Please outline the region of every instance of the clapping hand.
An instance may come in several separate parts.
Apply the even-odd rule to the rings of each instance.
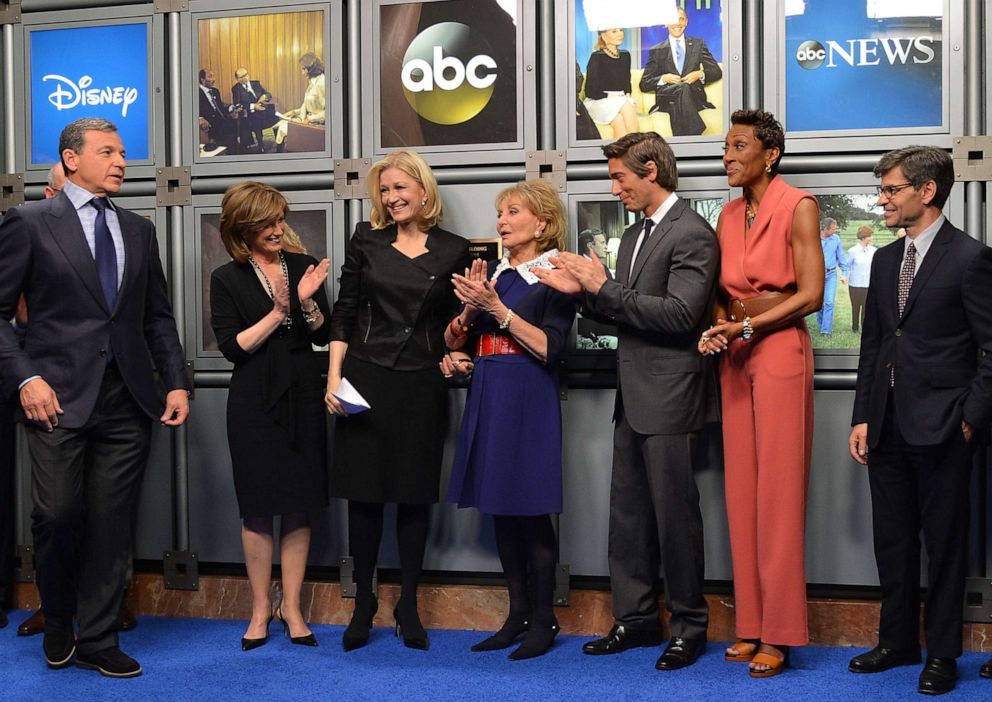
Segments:
[[[478,311],[491,312],[500,304],[500,299],[493,287],[485,276],[486,270],[484,261],[478,260],[473,262],[471,269],[466,271],[467,275],[453,274],[452,281],[456,295],[460,301]]]
[[[573,253],[562,252],[550,260],[556,271],[563,270],[569,275],[549,275],[537,269],[532,269],[536,276],[544,283],[562,292],[576,294],[582,290],[594,295],[598,294],[601,287],[609,279],[605,267],[594,251],[590,248],[588,253],[590,258]]]
[[[273,287],[273,296],[274,310],[285,317],[290,314],[290,300],[288,286],[285,280],[281,276],[276,278],[272,283]]]
[[[311,264],[306,270],[300,280],[297,289],[299,300],[302,302],[311,299],[313,296],[323,285],[328,275],[329,267],[329,260],[325,258],[315,265]]]

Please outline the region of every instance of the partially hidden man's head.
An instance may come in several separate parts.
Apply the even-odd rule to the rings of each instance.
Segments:
[[[114,124],[102,118],[82,118],[68,124],[60,134],[59,147],[61,163],[68,180],[99,197],[119,192],[123,184],[126,166],[124,146]]]

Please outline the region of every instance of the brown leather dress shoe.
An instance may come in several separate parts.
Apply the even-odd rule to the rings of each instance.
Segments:
[[[19,625],[17,631],[17,636],[30,636],[43,633],[45,621],[43,611],[39,608]]]

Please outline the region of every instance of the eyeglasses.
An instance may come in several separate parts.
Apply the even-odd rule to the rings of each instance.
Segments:
[[[890,199],[897,193],[902,190],[911,187],[915,186],[911,183],[903,183],[905,184],[882,186],[876,186],[875,190],[879,198],[885,196],[886,199]]]

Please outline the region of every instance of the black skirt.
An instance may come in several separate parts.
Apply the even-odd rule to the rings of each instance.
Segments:
[[[422,504],[438,502],[441,466],[448,419],[448,401],[447,386],[438,367],[412,371],[398,371],[346,356],[341,373],[370,404],[371,409],[355,415],[336,418],[333,450],[334,456],[330,494],[335,497],[368,502]]]

